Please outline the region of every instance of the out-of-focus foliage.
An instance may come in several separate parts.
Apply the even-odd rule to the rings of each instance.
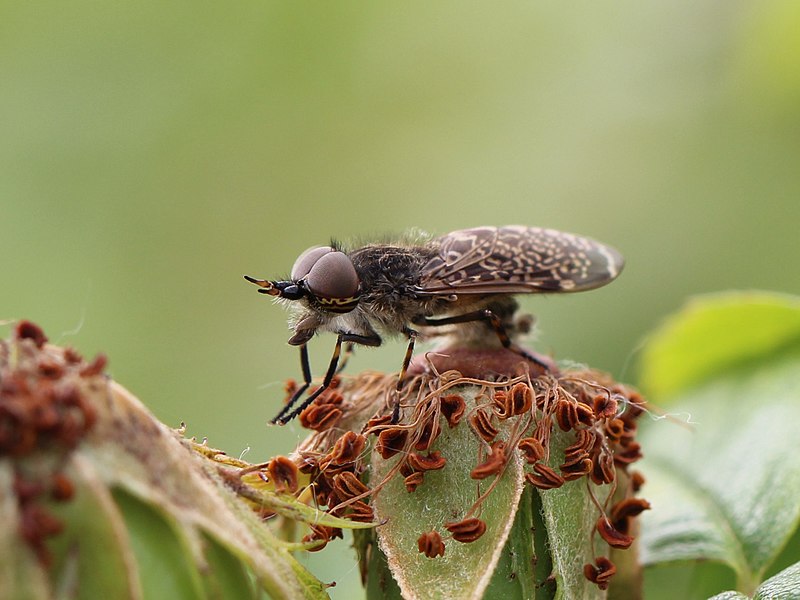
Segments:
[[[624,274],[612,286],[583,295],[524,299],[524,307],[537,315],[541,331],[536,348],[633,378],[626,365],[642,335],[691,293],[730,288],[757,288],[799,293],[797,227],[800,216],[800,41],[800,7],[791,0],[643,3],[617,2],[471,4],[456,2],[384,4],[253,1],[222,3],[0,1],[0,236],[2,240],[0,318],[32,318],[88,354],[102,349],[115,358],[109,368],[169,424],[187,420],[190,434],[204,435],[233,454],[250,446],[252,461],[288,449],[299,437],[298,429],[268,430],[264,425],[282,399],[282,380],[300,374],[296,355],[286,344],[285,316],[241,280],[241,275],[286,275],[298,253],[333,236],[349,239],[418,227],[437,233],[480,224],[520,223],[549,226],[590,235],[618,247],[629,260]],[[403,349],[391,344],[386,350],[361,350],[348,368],[398,368]],[[317,572],[324,579],[352,579],[354,557]],[[316,373],[331,350],[330,340],[318,339],[311,352]],[[347,585],[333,590],[348,598]]]
[[[672,317],[653,336],[643,352],[642,384],[653,389],[654,406],[669,398],[667,418],[643,419],[642,445],[646,458],[640,465],[648,480],[643,492],[653,506],[642,518],[641,559],[648,568],[645,578],[652,598],[699,598],[728,589],[773,598],[797,597],[800,580],[797,548],[800,508],[795,501],[800,491],[800,444],[795,427],[800,417],[800,338],[795,331],[800,309],[797,297],[728,293],[695,298],[687,308]],[[658,570],[671,563],[682,563],[683,570],[673,574],[669,586],[655,584],[663,576]],[[675,382],[666,387],[658,383],[670,368],[676,373]],[[780,579],[760,588],[765,579],[787,567]],[[683,361],[697,366],[687,369],[681,367]],[[718,565],[728,567],[724,575]]]

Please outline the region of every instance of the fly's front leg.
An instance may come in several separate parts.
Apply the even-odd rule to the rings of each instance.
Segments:
[[[518,354],[527,360],[549,371],[551,367],[546,363],[537,357],[512,342],[505,329],[500,318],[489,309],[482,309],[476,311],[450,317],[446,317],[438,319],[433,319],[425,317],[419,317],[413,320],[415,324],[429,326],[441,326],[466,323],[480,321],[487,323],[493,330],[497,336],[503,347],[508,349]]]
[[[339,333],[335,346],[334,351],[332,356],[322,384],[303,401],[300,405],[287,415],[285,414],[290,408],[292,404],[288,404],[272,422],[283,425],[290,421],[303,411],[307,407],[329,387],[337,368],[341,351],[343,335]],[[310,383],[310,370],[308,381],[301,390],[293,395],[292,402],[307,388]],[[305,345],[300,348],[305,348]]]
[[[301,361],[304,379],[304,383],[293,395],[289,402],[270,423],[283,425],[297,416],[327,389],[329,388],[334,376],[339,372],[338,366],[340,359],[342,345],[345,341],[350,349],[345,348],[345,362],[352,349],[352,344],[360,344],[370,346],[380,346],[382,340],[377,334],[369,335],[364,335],[342,332],[337,335],[336,345],[327,370],[321,385],[316,389],[295,409],[291,410],[297,401],[309,386],[312,381],[306,345],[301,345]]]
[[[283,416],[294,406],[297,401],[307,389],[310,385],[312,380],[307,345],[303,343],[300,347],[301,368],[302,370],[304,383],[293,393],[290,399],[281,410],[269,423],[273,424],[286,422],[282,420]]]
[[[413,353],[418,332],[407,327],[404,332],[407,336],[409,340],[407,348],[396,385],[395,392],[395,400],[392,415],[391,424],[399,423],[400,413],[400,393]]]
[[[341,373],[345,368],[349,359],[354,353],[354,342],[350,341],[345,345],[343,354],[339,365],[337,369],[336,374]]]

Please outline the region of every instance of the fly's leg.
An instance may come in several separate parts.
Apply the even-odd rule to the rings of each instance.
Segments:
[[[350,357],[355,353],[354,346],[354,342],[351,341],[346,344],[341,358],[340,363],[336,371],[337,375],[342,372],[345,368]]]
[[[303,373],[304,383],[292,396],[290,400],[270,423],[284,425],[297,416],[329,387],[334,377],[343,367],[352,351],[353,344],[360,344],[370,346],[381,346],[382,340],[377,334],[369,336],[347,333],[339,333],[329,365],[321,385],[316,389],[296,408],[292,409],[304,392],[308,389],[312,380],[306,343],[300,346],[301,356],[301,365]],[[339,365],[343,341],[347,343],[345,350],[341,368],[337,368]]]
[[[395,390],[395,399],[392,414],[391,423],[395,424],[399,422],[400,414],[400,391],[413,354],[416,338],[419,333],[407,327],[404,333],[408,336],[409,341],[401,368]]]
[[[307,345],[303,343],[300,347],[301,370],[302,369],[304,383],[293,393],[290,399],[276,416],[270,422],[271,424],[282,423],[286,423],[283,419],[284,415],[295,405],[297,401],[307,389],[310,385],[312,380]]]
[[[310,384],[310,369],[308,372],[308,378],[304,386],[295,393],[290,402],[272,421],[273,424],[277,423],[281,425],[285,424],[297,416],[328,388],[336,372],[339,360],[343,338],[342,334],[338,335],[333,354],[331,359],[322,384],[307,397],[298,407],[291,411],[288,415],[286,414],[302,393]],[[306,376],[306,372],[305,368],[308,364],[307,355],[307,351],[305,355],[304,372],[304,377]],[[305,349],[305,345],[302,345],[301,350]]]
[[[419,317],[413,320],[415,324],[427,326],[441,326],[466,323],[480,321],[487,323],[493,330],[504,348],[508,349],[518,354],[527,360],[541,367],[549,372],[551,366],[540,359],[512,342],[505,329],[500,318],[488,308],[475,311],[450,317],[435,319],[424,317]]]

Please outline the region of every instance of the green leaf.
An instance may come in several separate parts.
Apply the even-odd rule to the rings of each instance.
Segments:
[[[131,545],[136,561],[144,598],[169,598],[178,600],[209,597],[203,584],[198,567],[193,561],[191,553],[184,547],[177,529],[169,524],[165,518],[155,510],[132,496],[119,490],[114,493],[114,499],[124,518]]]
[[[640,380],[643,388],[651,398],[657,398],[662,405],[668,397],[723,373],[740,369],[751,370],[754,361],[772,360],[781,354],[800,349],[800,298],[764,292],[729,292],[695,298],[681,311],[669,319],[649,338],[642,355]]]
[[[377,528],[379,545],[405,598],[428,598],[435,597],[453,599],[481,598],[494,572],[514,520],[523,486],[522,464],[518,453],[514,453],[493,491],[484,500],[479,511],[473,515],[485,521],[487,529],[482,537],[472,543],[461,543],[451,539],[446,541],[445,555],[430,560],[418,551],[417,540],[426,531],[437,530],[445,537],[444,523],[460,521],[482,492],[486,491],[493,481],[491,477],[479,483],[470,477],[471,470],[476,466],[480,441],[465,422],[451,429],[445,425],[434,446],[448,461],[444,469],[426,472],[424,482],[412,494],[406,490],[402,476],[394,476],[373,500],[377,520],[386,522]],[[387,460],[373,458],[375,481],[382,481],[399,457]],[[467,414],[475,405],[474,398],[481,386],[453,388],[453,392],[462,395],[467,405]]]
[[[800,561],[770,578],[759,587],[754,597],[755,600],[768,600],[779,598],[782,600],[795,600],[800,599]]]
[[[684,560],[715,560],[727,565],[737,574],[737,591],[751,595],[800,522],[800,436],[796,430],[800,419],[800,352],[795,351],[800,313],[800,302],[789,297],[739,295],[738,305],[730,294],[721,301],[719,297],[701,300],[671,320],[668,328],[653,338],[656,350],[646,352],[643,373],[662,378],[654,384],[643,380],[645,387],[672,394],[669,410],[674,420],[655,419],[643,430],[641,438],[646,458],[640,465],[648,480],[643,492],[654,508],[642,516],[642,560],[649,565]],[[670,369],[675,369],[677,383],[666,383]],[[745,325],[739,328],[732,326],[744,319]],[[759,331],[748,318],[764,327]],[[662,397],[650,398],[659,404]]]
[[[800,599],[800,563],[796,563],[772,577],[758,587],[754,595],[752,596],[753,600],[796,600]],[[709,600],[748,600],[749,597],[738,592],[732,591],[727,591],[714,596]]]
[[[583,576],[583,565],[594,561],[595,556],[592,551],[592,544],[586,542],[592,538],[599,513],[587,489],[587,483],[583,480],[569,482],[558,488],[549,490],[539,491],[542,505],[542,512],[549,542],[549,551],[553,564],[553,574],[556,579],[556,599],[577,598],[589,599],[596,598],[605,598],[605,593]],[[548,464],[555,469],[564,461],[564,449],[574,441],[572,434],[555,431],[551,439],[551,457]],[[592,486],[593,492],[602,505],[610,491],[609,486]],[[608,546],[601,540],[596,543],[599,555],[607,551]]]

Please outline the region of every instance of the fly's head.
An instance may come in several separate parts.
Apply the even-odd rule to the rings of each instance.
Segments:
[[[260,293],[291,301],[301,301],[311,309],[325,313],[340,314],[347,313],[355,309],[359,303],[360,280],[351,260],[346,254],[331,247],[312,247],[302,253],[294,263],[289,280],[281,281],[266,280],[245,276],[246,280],[259,286]]]

